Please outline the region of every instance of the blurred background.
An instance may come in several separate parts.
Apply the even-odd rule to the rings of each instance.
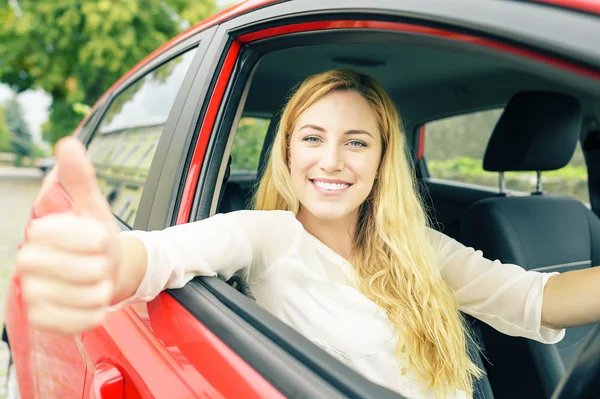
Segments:
[[[33,0],[0,0],[0,325],[4,319],[4,300],[9,279],[12,274],[17,247],[23,238],[24,227],[46,169],[51,166],[53,145],[62,137],[72,134],[78,124],[98,98],[117,80],[145,56],[179,33],[236,2],[235,0]],[[6,376],[8,365],[8,352],[4,343],[0,341],[0,398],[6,398]]]

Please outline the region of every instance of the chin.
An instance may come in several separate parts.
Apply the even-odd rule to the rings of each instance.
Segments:
[[[316,218],[323,220],[333,221],[340,220],[348,216],[354,212],[343,206],[337,206],[333,204],[320,204],[318,205],[305,207],[311,214]]]

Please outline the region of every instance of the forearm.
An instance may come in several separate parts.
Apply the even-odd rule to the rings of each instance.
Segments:
[[[147,252],[145,247],[141,240],[131,235],[119,234],[119,241],[121,256],[121,261],[116,272],[116,277],[113,297],[111,305],[117,304],[133,296],[137,291],[146,273],[148,260]]]
[[[600,321],[600,267],[568,272],[553,276],[548,281],[544,291],[542,313],[542,325],[556,329],[590,324]]]

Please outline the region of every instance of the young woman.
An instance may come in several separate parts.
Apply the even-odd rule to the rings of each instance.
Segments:
[[[225,279],[240,272],[252,289],[259,304],[336,357],[370,379],[411,398],[467,398],[472,394],[472,378],[481,374],[467,354],[467,335],[458,310],[475,316],[503,332],[553,344],[564,336],[562,328],[600,320],[597,290],[598,268],[556,275],[533,272],[487,260],[479,253],[428,227],[407,159],[404,138],[396,108],[386,93],[372,78],[350,71],[323,72],[306,80],[296,91],[284,109],[268,166],[255,196],[255,210],[230,213],[160,231],[118,233],[110,210],[98,188],[93,169],[82,146],[73,138],[63,140],[58,149],[58,174],[74,205],[74,213],[48,216],[33,222],[28,232],[28,242],[19,253],[17,271],[22,277],[22,290],[33,327],[72,334],[98,325],[109,305],[122,306],[136,300],[149,301],[165,289],[181,287],[196,275],[217,275]]]

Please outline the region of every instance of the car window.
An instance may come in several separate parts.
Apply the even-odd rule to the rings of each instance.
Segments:
[[[269,126],[270,120],[266,118],[250,117],[242,117],[238,125],[235,136],[231,153],[232,160],[231,169],[232,172],[256,172],[258,168],[259,159],[267,131]]]
[[[178,91],[195,53],[195,49],[187,52],[162,65],[135,82],[116,97],[108,108],[89,145],[88,150],[95,168],[101,190],[107,199],[115,215],[128,225],[132,226],[150,166],[166,121]]]
[[[79,137],[84,138],[86,137],[89,131],[92,126],[92,122],[96,115],[97,115],[100,108],[96,108],[96,109],[92,111],[92,112],[86,120],[84,124],[81,128],[78,133]]]
[[[486,147],[495,125],[502,114],[503,109],[493,109],[441,119],[425,124],[424,157],[431,177],[498,188],[498,173],[483,171],[482,162]],[[543,190],[548,193],[569,196],[577,199],[585,203],[589,203],[589,195],[587,183],[587,170],[579,142],[574,155],[569,164],[560,170],[543,172],[542,176]],[[536,186],[536,172],[506,172],[505,177],[506,189],[528,193],[534,191]]]

